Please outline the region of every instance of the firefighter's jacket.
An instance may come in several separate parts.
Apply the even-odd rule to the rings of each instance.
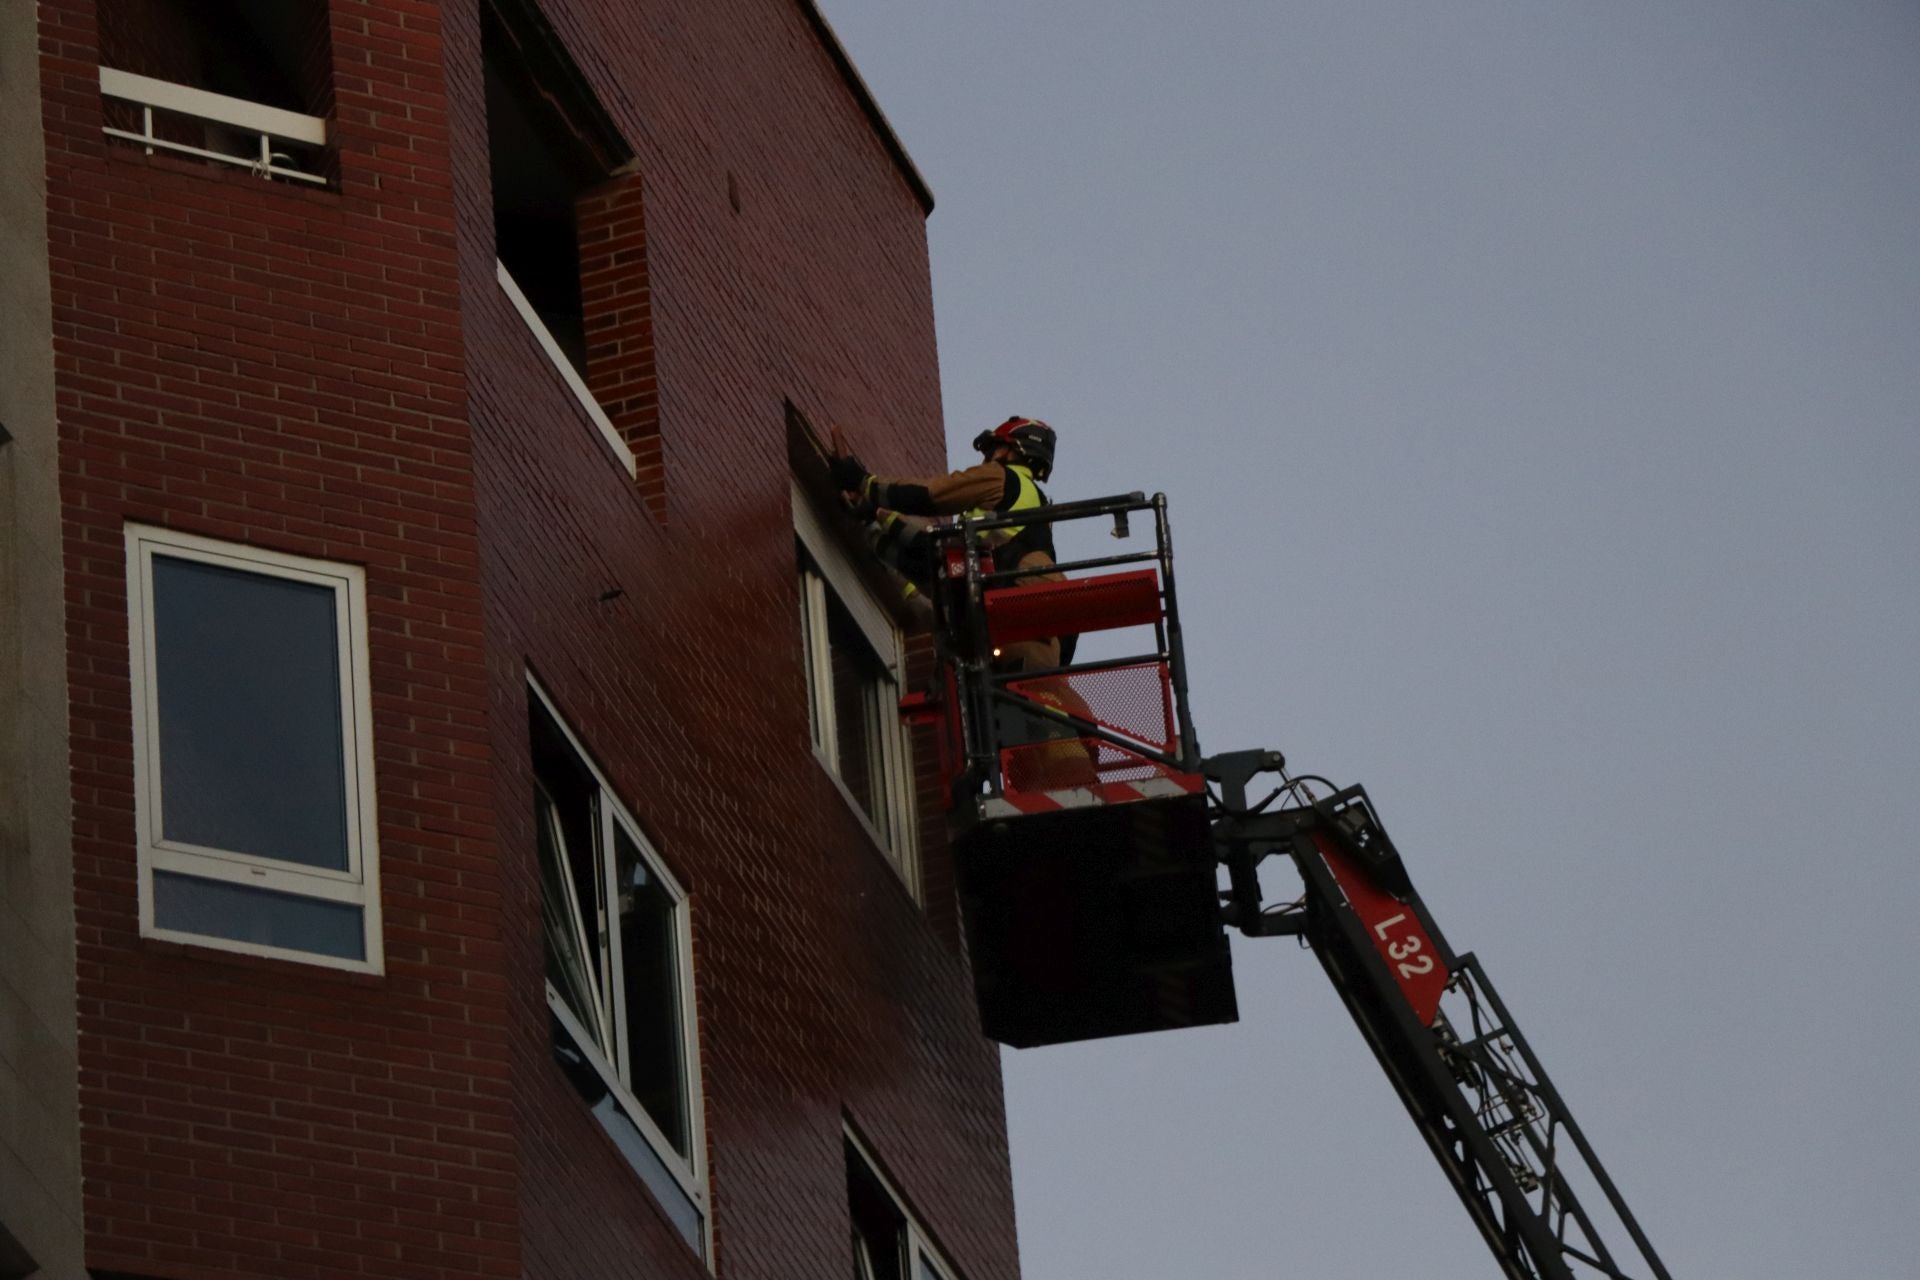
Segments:
[[[977,516],[1009,514],[1044,507],[1048,501],[1026,464],[984,463],[929,480],[891,480],[876,476],[869,479],[863,495],[884,513],[923,517],[967,513]],[[995,569],[1030,568],[1055,560],[1050,525],[1041,524],[997,531],[994,553]],[[1058,575],[1037,575],[1037,580],[1052,580]]]
[[[1043,508],[1049,502],[1026,464],[985,462],[972,467],[928,480],[869,478],[861,496],[879,508],[874,521],[876,552],[912,584],[929,582],[935,569],[923,525],[903,520],[899,516],[926,517],[967,513],[977,516],[1002,515]],[[994,532],[994,569],[1035,568],[1056,562],[1050,523],[998,530]],[[1035,670],[1059,665],[1059,638],[1017,643],[1005,656],[1019,666]],[[1058,581],[1061,574],[1037,574],[1026,581]]]

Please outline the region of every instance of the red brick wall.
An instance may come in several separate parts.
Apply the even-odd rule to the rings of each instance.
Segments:
[[[587,380],[594,397],[635,456],[636,483],[649,509],[659,519],[665,515],[665,471],[659,433],[659,403],[654,356],[645,226],[645,192],[641,175],[634,173],[613,179],[583,194],[576,202],[584,328],[588,345]]]
[[[96,0],[98,55],[103,65],[184,85],[249,98],[307,114],[325,116],[331,112],[329,18],[326,0],[301,0],[289,6],[289,32],[306,31],[302,58],[283,60],[239,21],[248,0],[236,7],[225,0]]]
[[[944,897],[928,923],[812,757],[801,680],[783,404],[850,426],[866,458],[890,469],[937,470],[943,456],[924,225],[918,204],[795,3],[552,0],[546,11],[637,153],[658,400],[652,411],[664,488],[635,484],[573,402],[494,281],[477,3],[332,3],[340,189],[313,193],[103,143],[89,0],[46,0],[42,12],[71,640],[83,1118],[90,1264],[155,1275],[698,1276],[703,1272],[556,1070],[547,1044],[523,681],[534,670],[692,895],[705,1108],[720,1275],[844,1278],[849,1258],[840,1126],[850,1118],[968,1280],[1017,1274],[997,1051],[980,1038]],[[372,626],[374,723],[388,973],[376,979],[155,943],[137,938],[123,550],[127,519],[366,565]]]
[[[1017,1274],[997,1051],[980,1038],[963,965],[901,885],[810,753],[800,658],[784,407],[789,398],[816,422],[846,422],[876,464],[919,470],[945,469],[923,212],[794,3],[547,5],[548,14],[633,147],[642,188],[667,524],[652,520],[646,487],[628,478],[549,372],[493,282],[480,143],[455,154],[463,223],[479,256],[463,263],[492,674],[502,841],[524,909],[516,999],[539,999],[530,791],[522,713],[525,668],[537,672],[693,898],[707,1128],[720,1274],[841,1279],[849,1267],[841,1124],[850,1116],[953,1261],[973,1280]],[[528,1274],[567,1277],[587,1248],[603,1249],[585,1275],[698,1274],[621,1252],[626,1231],[671,1245],[665,1224],[604,1216],[629,1178],[602,1149],[529,1017],[519,1044]],[[951,925],[950,879],[936,873],[934,914]]]
[[[339,192],[310,192],[102,141],[92,4],[53,0],[41,7],[71,675],[83,1152],[89,1264],[147,1274],[208,1276],[515,1275],[520,1271],[493,806],[479,618],[478,552],[455,283],[454,226],[436,26],[430,7],[334,0],[332,29],[343,181]],[[137,938],[123,526],[130,519],[367,566],[387,973],[378,979],[144,941]]]

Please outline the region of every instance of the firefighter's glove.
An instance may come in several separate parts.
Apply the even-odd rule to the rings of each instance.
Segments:
[[[829,469],[832,480],[838,489],[844,492],[860,492],[864,494],[865,485],[870,473],[861,461],[854,454],[836,455],[829,459]]]

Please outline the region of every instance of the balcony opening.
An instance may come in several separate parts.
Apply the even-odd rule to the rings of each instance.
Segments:
[[[588,376],[587,317],[583,302],[581,232],[577,206],[583,194],[610,178],[609,159],[581,118],[599,113],[597,104],[581,100],[584,83],[560,50],[556,39],[537,16],[510,4],[483,6],[483,50],[496,251],[499,262],[572,369],[584,381]]]
[[[329,181],[326,119],[332,108],[331,53],[326,0],[100,0],[98,11],[104,124],[108,137],[142,146],[147,153],[165,152],[248,168],[260,176],[319,185]]]
[[[490,58],[487,67],[487,95],[497,255],[573,368],[584,378],[587,371],[586,346],[575,201],[590,182],[565,161],[566,148],[549,143],[530,104],[514,92]]]
[[[665,519],[664,469],[655,378],[642,180],[631,147],[533,0],[489,0],[482,6],[482,36],[498,278],[503,290],[614,455],[635,481],[655,518]]]

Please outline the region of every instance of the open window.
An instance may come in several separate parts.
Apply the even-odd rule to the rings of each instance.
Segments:
[[[364,573],[362,569],[131,524],[126,533],[141,928],[149,936],[342,968],[380,971],[381,957]]]
[[[816,755],[827,768],[916,898],[920,895],[911,743],[898,709],[904,681],[904,650],[900,630],[809,498],[796,484],[791,491],[796,531],[796,553],[810,733]]]
[[[98,15],[105,133],[118,141],[139,146],[149,154],[164,152],[247,168],[262,177],[314,185],[327,183],[327,118],[332,108],[330,44],[326,0],[99,0]]]
[[[498,282],[581,407],[631,476],[658,482],[657,414],[641,182],[623,136],[532,0],[490,0],[482,6],[482,42]]]
[[[958,1280],[958,1274],[938,1253],[922,1227],[907,1210],[902,1200],[877,1170],[860,1141],[850,1131],[845,1133],[844,1144],[854,1280]]]
[[[705,1256],[709,1232],[693,1006],[691,935],[686,894],[539,687],[529,684],[530,742],[535,781],[535,815],[547,964],[547,1000],[553,1017],[555,1054],[601,1125],[694,1249]]]
[[[575,205],[582,193],[608,176],[544,90],[496,8],[483,8],[483,50],[494,221],[497,257],[568,364],[584,379],[588,369],[581,282],[581,262]]]

